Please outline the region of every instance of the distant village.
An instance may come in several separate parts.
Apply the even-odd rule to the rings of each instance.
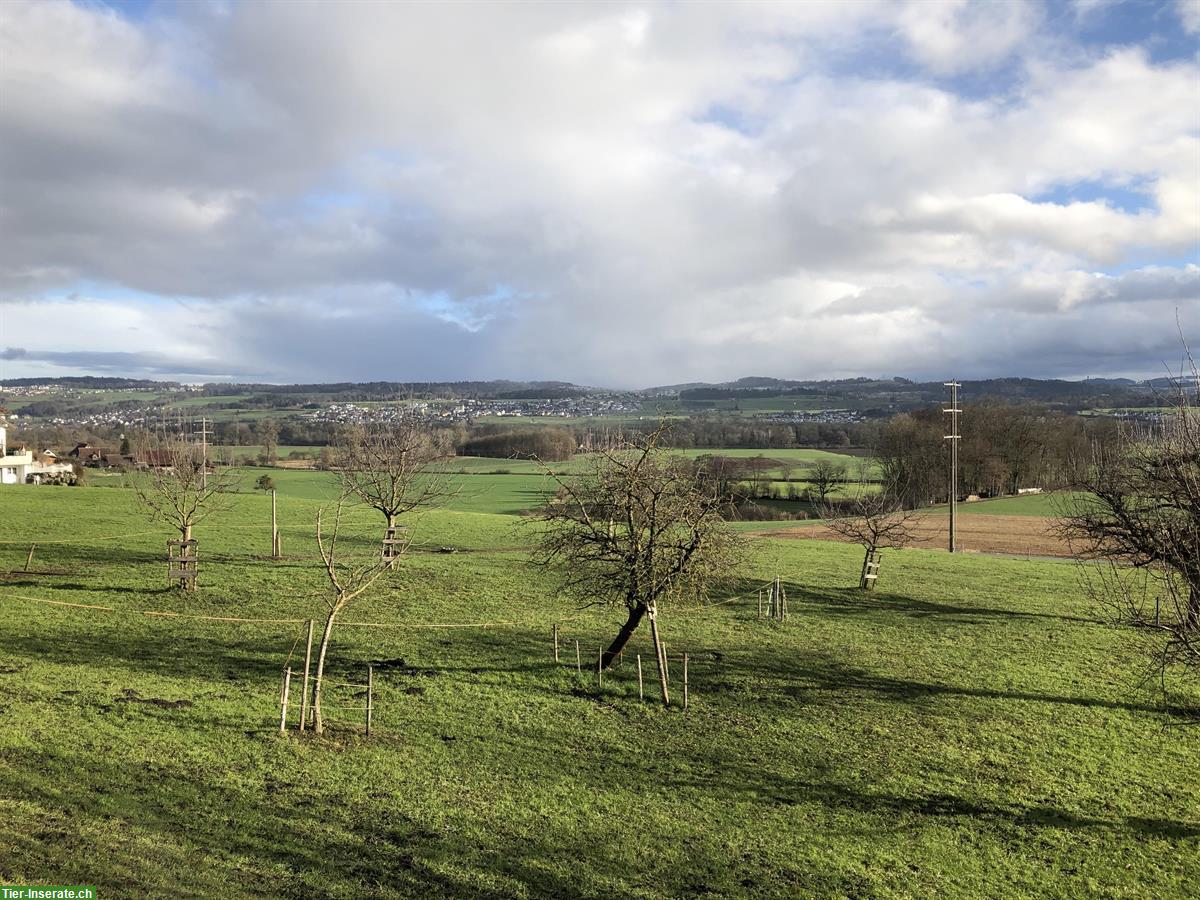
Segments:
[[[311,422],[327,424],[371,424],[413,418],[441,422],[468,422],[487,417],[534,417],[579,418],[626,415],[639,412],[640,406],[635,400],[609,397],[578,397],[559,399],[492,400],[465,399],[455,402],[432,403],[421,401],[409,404],[359,405],[351,403],[336,403],[319,410],[303,413],[301,418]]]
[[[807,423],[854,423],[867,421],[869,417],[862,413],[848,409],[828,409],[815,411],[793,411],[758,414],[754,418],[759,420],[782,424]]]

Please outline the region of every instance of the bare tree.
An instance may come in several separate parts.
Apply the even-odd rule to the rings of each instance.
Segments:
[[[914,541],[917,511],[904,509],[901,498],[902,492],[887,488],[873,492],[865,481],[859,483],[855,497],[848,502],[826,504],[822,510],[822,515],[831,531],[847,540],[862,545],[865,551],[860,577],[860,587],[866,590],[873,589],[877,579],[867,577],[872,563],[877,561],[877,555],[883,548],[899,549]]]
[[[200,448],[181,437],[169,437],[152,444],[141,460],[148,464],[147,471],[134,474],[129,481],[136,497],[152,519],[163,521],[179,531],[181,540],[191,540],[193,527],[212,514],[225,508],[224,496],[230,492],[236,480],[231,469],[220,469],[206,477]]]
[[[744,544],[726,527],[720,511],[727,500],[716,480],[703,477],[689,461],[661,446],[667,428],[662,425],[654,432],[616,449],[601,450],[593,459],[591,471],[572,477],[549,472],[559,486],[558,494],[537,516],[544,528],[534,558],[543,566],[560,572],[566,590],[584,603],[623,606],[628,617],[602,656],[601,665],[609,668],[645,618],[649,619],[664,700],[669,703],[664,652],[659,625],[659,606],[666,599],[703,599],[714,582],[738,559]]]
[[[805,476],[810,486],[810,492],[816,495],[816,502],[823,506],[831,492],[846,479],[847,468],[844,464],[825,459],[820,459],[806,470]]]
[[[390,424],[350,429],[341,436],[337,462],[345,494],[357,497],[366,505],[382,514],[387,523],[388,539],[395,539],[395,530],[400,517],[419,510],[440,507],[457,492],[440,463],[453,454],[453,448],[439,433],[410,418]],[[395,551],[401,545],[391,544],[384,547],[385,554]]]
[[[265,417],[256,423],[255,429],[259,440],[263,447],[263,455],[267,463],[273,465],[277,462],[278,439],[279,429],[278,424],[274,418]]]
[[[318,734],[324,733],[321,702],[325,665],[336,618],[345,608],[368,591],[389,569],[391,561],[373,552],[366,558],[347,553],[338,543],[342,522],[342,515],[348,496],[344,491],[336,503],[332,527],[325,524],[326,508],[319,508],[316,519],[316,539],[329,584],[329,592],[324,599],[328,610],[319,648],[315,677],[312,690],[313,730]]]
[[[1058,528],[1081,561],[1094,564],[1085,578],[1092,594],[1123,623],[1146,629],[1159,636],[1155,658],[1161,672],[1182,664],[1200,673],[1200,375],[1189,355],[1188,371],[1174,382],[1173,408],[1150,424],[1125,427],[1118,441],[1096,448],[1093,461],[1077,485],[1079,491],[1063,504]]]

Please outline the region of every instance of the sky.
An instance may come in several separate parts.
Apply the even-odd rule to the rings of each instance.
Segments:
[[[0,4],[0,378],[92,374],[199,381],[554,379],[623,388],[740,377],[1157,377],[1180,367],[1181,335],[1200,348],[1200,0],[717,2],[392,3],[6,0]]]

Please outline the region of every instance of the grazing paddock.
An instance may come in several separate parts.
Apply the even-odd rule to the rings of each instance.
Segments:
[[[908,550],[893,554],[878,592],[858,592],[859,549],[830,542],[762,539],[713,606],[665,609],[662,619],[677,694],[680,653],[689,653],[690,709],[660,707],[653,677],[638,701],[636,653],[650,653],[646,635],[636,637],[621,666],[598,683],[591,664],[624,616],[605,608],[575,609],[529,564],[527,526],[514,516],[452,511],[428,514],[414,528],[417,547],[394,578],[345,617],[331,648],[331,678],[354,684],[374,665],[376,697],[370,739],[356,711],[330,712],[330,735],[278,732],[280,672],[297,664],[304,619],[320,615],[321,572],[311,540],[317,497],[288,496],[280,506],[285,558],[269,560],[269,496],[242,493],[227,513],[200,528],[199,590],[185,597],[165,586],[165,532],[140,519],[122,488],[9,488],[0,495],[0,713],[0,883],[96,884],[102,896],[165,895],[402,897],[957,896],[1194,896],[1200,877],[1200,784],[1194,776],[1195,731],[1170,724],[1200,693],[1179,693],[1170,711],[1137,685],[1138,664],[1121,654],[1124,634],[1094,621],[1067,565]],[[786,586],[790,614],[784,623],[757,618],[756,588],[777,575]],[[355,512],[346,541],[366,549],[377,543],[381,522]],[[32,540],[40,540],[31,570],[22,571]],[[560,662],[553,659],[554,624],[560,626]],[[354,687],[336,702],[356,705]]]

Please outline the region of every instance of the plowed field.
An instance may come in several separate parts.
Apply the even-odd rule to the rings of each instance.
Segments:
[[[1051,533],[1055,519],[1043,516],[988,515],[971,514],[960,516],[958,522],[958,548],[964,552],[978,552],[1022,555],[1067,557],[1071,555],[1066,543]],[[930,549],[946,548],[948,525],[946,513],[941,511],[936,514],[922,516],[917,524],[918,538],[913,546]],[[832,540],[844,540],[828,528],[818,524],[783,530],[763,531],[764,536],[805,539]]]

